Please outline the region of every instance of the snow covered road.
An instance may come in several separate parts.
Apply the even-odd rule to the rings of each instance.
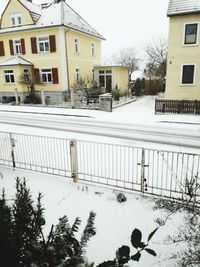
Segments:
[[[64,131],[70,133],[75,133],[116,138],[121,139],[132,140],[155,143],[173,145],[177,145],[183,147],[187,147],[199,149],[200,147],[200,126],[197,124],[191,124],[190,127],[183,124],[178,125],[170,123],[138,123],[121,123],[113,121],[85,116],[82,117],[74,115],[60,114],[47,114],[20,112],[8,112],[0,111],[0,123],[5,124],[22,127],[22,132],[24,127],[34,127],[44,129]]]

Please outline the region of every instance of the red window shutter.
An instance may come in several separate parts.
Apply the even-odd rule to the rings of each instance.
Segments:
[[[59,83],[58,74],[58,69],[56,68],[52,68],[53,84],[58,84]]]
[[[23,37],[20,41],[21,41],[21,47],[22,53],[24,56],[25,52],[25,42]]]
[[[37,53],[37,42],[36,37],[31,37],[31,45],[32,53],[35,54]]]
[[[34,77],[35,83],[40,83],[40,76],[39,69],[34,69]]]
[[[4,45],[3,41],[0,41],[0,56],[4,56],[5,54],[4,49]]]
[[[9,40],[10,52],[11,55],[14,55],[13,42],[12,40]]]
[[[51,35],[49,36],[50,48],[50,52],[56,52],[56,42],[55,35]]]

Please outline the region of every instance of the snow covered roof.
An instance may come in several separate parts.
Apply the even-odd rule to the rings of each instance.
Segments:
[[[0,29],[0,33],[13,31],[24,30],[42,28],[63,25],[70,28],[96,37],[102,39],[106,39],[100,34],[92,27],[63,0],[55,2],[50,3],[46,5],[43,4],[39,6],[32,3],[26,0],[18,0],[28,9],[29,9],[33,17],[33,14],[38,15],[34,25],[27,25],[11,28]],[[5,9],[6,5],[0,4],[0,15],[2,14],[4,9]],[[8,0],[1,0],[3,3],[10,1]]]
[[[20,56],[17,56],[13,57],[9,59],[4,61],[0,61],[0,66],[13,66],[20,65],[26,66],[30,66],[34,65],[30,62],[26,60]]]
[[[200,1],[198,0],[170,0],[168,8],[167,15],[170,16],[186,14],[196,13],[200,13]]]

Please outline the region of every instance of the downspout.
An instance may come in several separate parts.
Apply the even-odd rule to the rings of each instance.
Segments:
[[[70,91],[69,75],[69,69],[68,54],[68,48],[67,44],[66,33],[69,32],[69,29],[68,29],[65,34],[66,49],[66,59],[67,63],[66,61],[67,65],[67,75],[68,79],[67,77],[68,87],[68,91]]]
[[[67,45],[66,34],[69,30],[68,28],[65,32],[64,16],[64,10],[63,5],[66,3],[63,1],[61,1],[61,21],[62,25],[60,29],[62,32],[60,33],[64,35],[63,36],[61,42],[63,41],[64,51],[65,52],[64,59],[60,59],[66,61],[66,67],[65,65],[67,72],[66,70],[67,78],[67,82],[68,92],[70,92],[69,75],[69,71],[68,54]]]

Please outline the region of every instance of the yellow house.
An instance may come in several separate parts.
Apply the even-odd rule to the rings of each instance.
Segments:
[[[63,0],[56,0],[52,3],[36,5],[27,0],[1,0],[0,5],[0,100],[8,96],[13,96],[16,89],[22,101],[27,95],[27,86],[21,82],[21,77],[35,78],[35,90],[39,92],[43,89],[46,95],[53,99],[61,100],[73,85],[83,79],[94,80],[94,66],[100,64],[101,58],[101,40],[105,39],[81,17]]]
[[[170,0],[167,14],[170,19],[169,32],[168,55],[167,71],[166,82],[166,90],[165,97],[166,99],[189,100],[200,100],[200,35],[200,1],[194,0]]]
[[[111,92],[117,88],[122,93],[124,93],[128,91],[129,77],[129,71],[128,67],[123,66],[119,66],[111,65],[113,66],[108,66],[104,65],[106,66],[95,66],[94,69],[94,76],[98,86],[101,87],[105,88],[106,93],[110,93]]]

